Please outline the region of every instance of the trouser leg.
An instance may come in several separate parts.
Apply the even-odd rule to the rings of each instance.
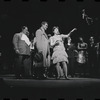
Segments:
[[[16,55],[15,62],[15,73],[16,77],[20,77],[20,76],[22,73],[22,62],[23,56],[21,55]]]
[[[31,60],[30,56],[24,56],[23,60],[24,72],[24,76],[28,77],[31,76]]]

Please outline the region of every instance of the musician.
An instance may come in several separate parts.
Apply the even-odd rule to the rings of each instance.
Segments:
[[[68,60],[68,56],[65,50],[64,43],[63,45],[63,40],[61,39],[66,38],[68,38],[69,37],[71,33],[67,34],[69,35],[60,34],[59,29],[57,26],[54,26],[53,29],[54,36],[52,36],[51,41],[51,43],[50,43],[53,48],[53,54],[52,55],[53,65],[54,63],[57,71],[57,79],[60,79],[61,75],[60,76],[61,72],[60,73],[61,69],[61,63],[62,65],[62,66],[65,78],[66,79],[68,80],[67,73],[67,68]]]
[[[89,67],[89,71],[92,76],[93,76],[93,73],[95,75],[96,66],[97,62],[97,43],[95,43],[95,40],[93,36],[92,35],[89,39],[88,49],[88,53]]]
[[[76,48],[73,42],[72,41],[71,37],[68,37],[68,43],[65,44],[66,51],[68,55],[69,64],[68,65],[68,74],[72,76],[70,77],[74,77],[75,71],[75,54]]]
[[[36,52],[36,37],[33,36],[33,40],[32,38],[30,46],[31,54],[31,72],[34,77],[34,60]]]
[[[45,71],[43,75],[44,78],[46,78],[46,74],[47,70],[46,72],[47,69],[50,65],[50,54],[49,41],[48,37],[45,31],[46,31],[48,27],[48,23],[46,22],[42,22],[41,25],[41,27],[37,30],[35,36],[36,34],[36,47],[39,54],[40,52],[43,56],[43,67]]]
[[[80,55],[82,52],[86,53],[87,47],[87,43],[85,43],[82,37],[79,37],[79,41],[80,41],[78,44],[78,49]],[[79,63],[84,63],[85,61],[85,59],[79,59]]]
[[[100,41],[97,43],[97,64],[98,68],[97,69],[98,76],[100,79]],[[100,37],[98,38],[100,39]]]
[[[16,55],[15,61],[16,73],[15,73],[17,78],[21,78],[21,76],[24,78],[29,78],[31,74],[31,67],[30,52],[30,45],[31,43],[27,35],[29,35],[28,29],[25,25],[24,27],[23,25],[22,30],[20,33],[16,33],[13,38],[13,42],[14,48]]]
[[[80,41],[78,44],[78,48],[77,46],[78,50],[78,55],[77,59],[79,70],[80,68],[80,74],[79,72],[80,75],[84,74],[85,76],[86,66],[87,58],[86,57],[87,53],[86,49],[87,51],[87,43],[85,43],[82,37],[79,37],[79,41]]]

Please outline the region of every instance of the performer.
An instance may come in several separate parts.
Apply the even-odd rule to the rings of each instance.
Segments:
[[[88,43],[85,43],[82,37],[79,38],[80,42],[79,44],[78,42],[78,46],[79,56],[80,57],[76,60],[80,63],[85,63],[86,61],[84,53],[85,54],[86,54],[87,44]],[[83,56],[82,57],[82,55],[83,55]]]
[[[96,44],[93,36],[91,36],[89,40],[88,49],[88,53],[89,67],[90,75],[94,75],[93,74],[95,75],[95,70],[96,72],[95,68],[96,70],[97,58],[97,42]]]
[[[86,54],[87,56],[87,50],[86,52],[87,48],[87,43],[85,43],[82,37],[79,37],[80,42],[78,44],[78,55],[77,59],[78,65],[79,66],[81,70],[80,69],[80,73],[81,75],[83,71],[83,74],[85,74],[86,66],[85,68],[87,60]]]
[[[98,65],[97,69],[97,73],[99,78],[100,78],[100,41],[97,43],[97,67]],[[100,39],[100,37],[98,38]]]
[[[36,32],[36,47],[38,51],[39,54],[40,52],[43,56],[43,66],[45,70],[45,71],[44,75],[43,73],[44,77],[46,77],[46,74],[47,70],[46,72],[47,69],[50,65],[50,55],[49,42],[48,37],[45,31],[46,31],[48,27],[48,23],[46,22],[42,22],[41,25],[40,30],[39,28]]]
[[[34,63],[35,65],[34,60],[36,52],[36,37],[33,36],[33,40],[32,38],[30,46],[31,54],[31,72],[34,77]]]
[[[20,33],[16,33],[13,38],[13,42],[14,48],[16,54],[15,65],[16,69],[16,73],[15,73],[17,78],[21,78],[21,76],[25,78],[29,78],[31,74],[31,67],[30,52],[30,45],[31,43],[28,37],[27,36],[27,32],[29,35],[28,29],[25,25],[24,27],[23,25],[22,30]]]
[[[60,73],[61,70],[60,69],[60,63],[61,63],[63,67],[63,71],[66,79],[68,79],[67,75],[67,71],[68,57],[67,53],[66,53],[62,38],[68,38],[70,36],[71,32],[67,35],[60,34],[59,29],[57,26],[54,26],[53,29],[54,36],[52,36],[51,41],[51,43],[50,43],[53,48],[53,56],[52,54],[53,64],[57,65],[56,66],[57,74],[57,79],[60,79],[61,74],[60,76],[61,71]],[[67,65],[66,63],[67,61]]]
[[[68,37],[68,43],[65,44],[66,51],[68,54],[68,58],[69,62],[68,67],[68,74],[72,76],[70,77],[74,77],[75,71],[75,56],[76,48],[74,44],[73,42],[72,44],[72,40],[71,37]]]

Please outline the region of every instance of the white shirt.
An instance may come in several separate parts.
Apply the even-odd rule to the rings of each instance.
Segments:
[[[27,45],[29,46],[31,43],[28,37],[24,34],[22,34],[21,40],[24,40]]]

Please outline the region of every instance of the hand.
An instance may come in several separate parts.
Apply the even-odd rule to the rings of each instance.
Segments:
[[[19,50],[14,51],[18,54],[19,54]]]
[[[74,28],[69,32],[68,37],[73,33],[71,32],[73,32],[78,29],[76,28]]]
[[[76,30],[78,29],[76,28],[74,28],[71,32],[75,31]]]
[[[57,40],[55,44],[55,45],[59,45],[59,40]]]
[[[2,55],[1,51],[0,53],[0,57]]]

